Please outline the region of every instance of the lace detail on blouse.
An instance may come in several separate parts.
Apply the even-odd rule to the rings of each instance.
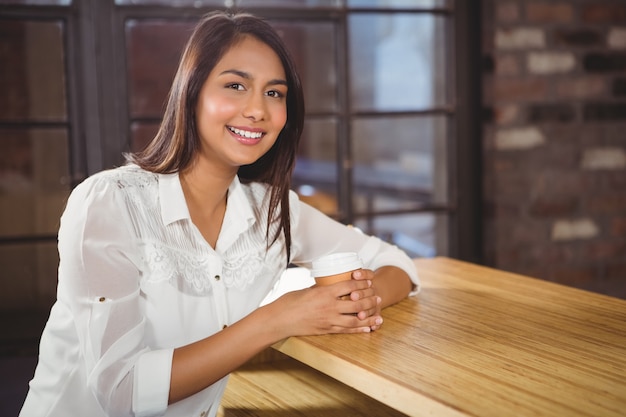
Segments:
[[[221,278],[226,287],[243,291],[250,287],[259,276],[273,280],[284,270],[284,239],[283,235],[267,252],[266,247],[266,232],[267,200],[265,190],[250,188],[248,193],[257,221],[236,239],[220,256],[204,240],[189,219],[183,219],[167,225],[163,224],[159,202],[158,175],[129,167],[128,170],[115,170],[111,172],[117,187],[122,191],[127,210],[139,244],[142,262],[142,281],[148,283],[168,282],[180,291],[190,295],[203,296],[211,293],[215,275],[221,266]]]
[[[182,290],[183,292],[198,295],[205,295],[210,293],[212,289],[208,273],[209,269],[209,258],[196,255],[153,241],[142,243],[142,249],[144,258],[147,268],[147,273],[142,280],[152,283],[167,281],[173,286]]]

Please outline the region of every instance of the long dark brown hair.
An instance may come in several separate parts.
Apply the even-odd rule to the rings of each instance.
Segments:
[[[282,62],[287,80],[287,120],[274,145],[256,162],[239,168],[238,175],[242,183],[259,182],[269,184],[271,190],[266,234],[268,249],[283,232],[285,238],[287,263],[290,259],[291,237],[290,231],[289,192],[296,154],[304,122],[304,102],[301,82],[294,63],[278,33],[264,20],[246,13],[231,14],[223,12],[213,12],[202,18],[195,28],[185,48],[170,91],[162,122],[155,137],[143,151],[127,155],[127,160],[149,171],[157,173],[172,173],[182,171],[191,164],[200,147],[200,141],[196,125],[195,111],[200,91],[211,71],[226,52],[246,35],[253,36],[273,49]],[[274,235],[270,237],[273,221],[279,222]]]

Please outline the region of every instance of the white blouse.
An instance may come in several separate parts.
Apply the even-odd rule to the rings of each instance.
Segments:
[[[95,174],[74,189],[61,218],[58,241],[60,259],[57,298],[41,338],[39,362],[20,417],[121,416],[215,416],[227,382],[225,377],[199,393],[168,406],[171,364],[173,349],[206,337],[241,319],[259,306],[275,285],[286,267],[284,237],[266,251],[266,224],[269,195],[267,185],[255,184],[242,185],[236,177],[229,188],[225,218],[214,251],[192,223],[177,174],[164,175],[146,172],[133,164]],[[417,290],[419,282],[414,263],[398,248],[339,223],[300,201],[293,191],[290,196],[292,231],[292,264],[307,267],[312,259],[331,252],[357,251],[367,268],[374,270],[385,265],[394,265],[407,271]]]

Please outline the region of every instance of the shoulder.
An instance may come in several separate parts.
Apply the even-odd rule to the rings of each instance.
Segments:
[[[135,165],[126,165],[115,168],[104,170],[92,175],[83,181],[78,187],[94,188],[98,186],[113,185],[117,188],[122,189],[130,187],[133,188],[142,188],[149,185],[158,183],[158,174],[147,171]]]
[[[90,205],[94,203],[107,206],[118,205],[121,201],[126,200],[128,196],[132,196],[136,197],[142,194],[146,194],[155,195],[154,190],[158,185],[158,175],[144,170],[134,165],[130,165],[101,171],[92,175],[87,178],[73,189],[68,200],[66,210],[77,205]]]
[[[73,194],[87,193],[91,193],[108,190],[110,192],[117,190],[125,190],[130,189],[135,191],[141,189],[149,188],[158,185],[158,175],[144,170],[134,165],[128,165],[101,171],[88,177],[73,190]]]

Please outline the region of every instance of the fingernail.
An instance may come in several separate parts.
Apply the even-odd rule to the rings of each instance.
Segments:
[[[372,285],[372,281],[371,280],[367,280],[368,286],[369,287],[373,286]]]
[[[377,317],[375,321],[376,325],[381,325],[383,323],[383,319],[381,317]]]
[[[371,331],[370,327],[365,327],[361,330],[363,330],[363,332],[367,333],[371,332]]]
[[[382,298],[378,296],[377,297],[377,304],[381,304],[382,300]]]
[[[360,278],[362,276],[362,272],[359,270],[353,272],[353,276],[356,278]]]

